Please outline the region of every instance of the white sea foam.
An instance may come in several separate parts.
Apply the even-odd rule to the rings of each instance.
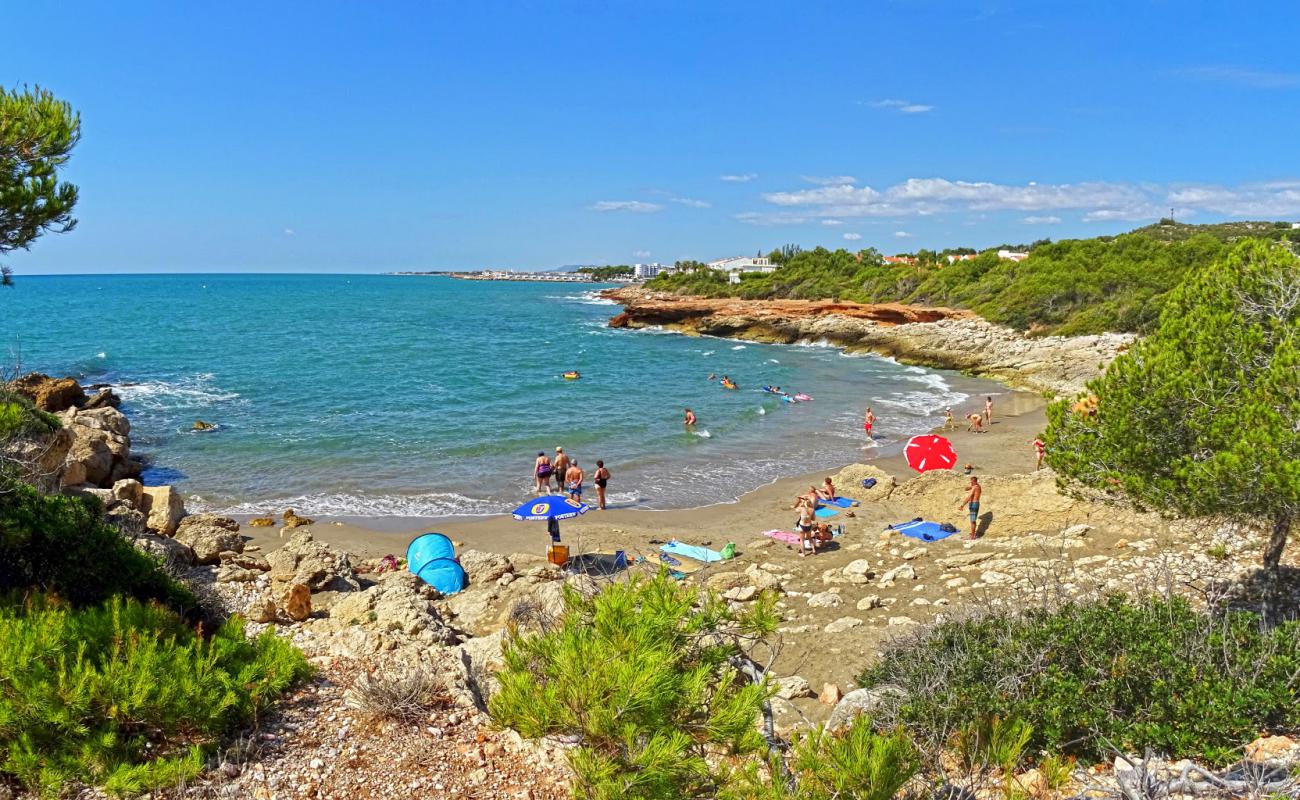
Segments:
[[[711,438],[711,433],[707,430],[702,431],[691,431],[696,436],[702,438]]]
[[[225,391],[214,385],[214,376],[208,372],[169,381],[147,381],[114,385],[114,389],[128,405],[151,410],[179,410],[205,408],[220,403],[239,400],[240,396],[237,392]]]
[[[771,359],[767,359],[767,363],[778,364],[780,364],[779,360],[772,358]]]
[[[106,352],[101,351],[96,354],[96,358],[103,359],[105,359],[107,356]]]
[[[472,498],[457,493],[437,492],[410,495],[388,494],[370,495],[344,492],[340,493],[317,493],[259,501],[254,503],[241,503],[219,509],[222,513],[239,514],[265,514],[270,509],[289,507],[307,516],[406,517],[485,516],[509,512],[513,506],[501,501]]]
[[[746,349],[746,345],[736,345],[730,348],[730,349],[734,351],[736,351]]]
[[[966,400],[969,396],[961,392],[949,391],[919,392],[894,392],[885,397],[877,398],[876,404],[898,408],[911,413],[921,415],[929,415]]]

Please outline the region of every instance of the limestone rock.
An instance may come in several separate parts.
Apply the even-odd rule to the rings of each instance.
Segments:
[[[180,567],[190,567],[194,562],[194,553],[188,546],[169,537],[162,537],[147,532],[132,539],[132,543],[136,548],[157,558],[165,564]]]
[[[283,515],[284,527],[292,529],[293,528],[308,526],[314,524],[315,520],[297,515],[292,508],[285,510]]]
[[[243,540],[239,535],[224,528],[204,525],[181,525],[174,538],[193,549],[197,564],[218,564],[222,552],[228,551],[240,552],[243,548]]]
[[[220,583],[248,582],[256,580],[261,574],[259,571],[246,569],[234,564],[223,564],[217,571],[215,575],[215,580]]]
[[[251,527],[273,527],[275,523],[274,519],[271,517],[257,517],[249,520],[247,524]]]
[[[824,627],[824,632],[830,634],[838,634],[859,626],[864,625],[861,619],[853,617],[844,617],[835,620]]]
[[[874,569],[870,560],[866,559],[856,559],[843,568],[843,573],[847,576],[861,576],[870,579],[874,574]]]
[[[121,399],[110,387],[102,387],[94,395],[89,397],[81,406],[84,409],[93,409],[106,407],[119,408],[121,404]]]
[[[338,630],[352,625],[380,632],[395,632],[410,636],[419,636],[430,642],[451,643],[455,641],[454,633],[446,624],[433,606],[432,599],[437,593],[409,572],[392,572],[384,574],[376,584],[362,591],[343,595],[329,610],[330,630]]]
[[[77,485],[65,486],[61,492],[66,495],[95,500],[105,507],[114,502],[115,499],[110,489],[103,489],[91,483],[84,483]]]
[[[105,520],[110,524],[114,525],[124,537],[133,539],[147,534],[147,519],[143,513],[125,504],[119,504],[105,512]]]
[[[896,484],[894,477],[877,466],[866,464],[854,464],[843,469],[833,479],[837,492],[842,496],[865,503],[876,502],[889,498]],[[875,484],[869,489],[862,486],[863,480],[875,479]]]
[[[244,569],[266,572],[271,569],[269,562],[262,554],[243,551],[223,552],[221,556],[222,560]]]
[[[988,560],[992,558],[994,554],[987,552],[966,552],[938,559],[936,562],[939,566],[947,568],[961,568],[975,565]]]
[[[77,381],[70,378],[54,378],[41,373],[30,373],[17,379],[10,384],[11,388],[28,398],[38,408],[46,412],[56,413],[84,403],[86,399],[84,390]]]
[[[857,609],[865,611],[882,607],[882,603],[881,598],[877,595],[869,595],[859,600],[857,604]]]
[[[881,710],[897,706],[905,697],[903,691],[897,687],[885,685],[880,687],[856,689],[845,694],[832,711],[825,726],[826,733],[833,733],[850,724],[859,716],[864,714],[870,717],[878,716]]]
[[[357,591],[360,587],[348,555],[335,550],[325,543],[315,541],[309,531],[302,531],[297,533],[281,547],[269,554],[270,576],[274,583],[305,584],[313,591]]]
[[[896,616],[888,618],[888,625],[894,627],[898,627],[914,625],[918,624],[917,621],[908,617],[900,616]]]
[[[503,666],[501,647],[505,632],[501,630],[485,636],[470,638],[459,646],[460,657],[468,673],[471,687],[480,703],[485,704],[500,686],[494,674]]]
[[[310,588],[304,584],[296,583],[290,585],[285,597],[285,604],[284,609],[287,616],[294,621],[301,622],[309,618],[312,612],[311,595]]]
[[[832,592],[822,592],[811,595],[807,599],[807,604],[811,607],[817,608],[830,607],[838,607],[843,601],[839,594]]]
[[[268,597],[262,597],[253,601],[248,608],[246,615],[249,620],[256,623],[270,623],[275,621],[277,616],[277,608],[274,600]]]
[[[114,482],[111,490],[113,497],[130,504],[134,508],[139,509],[143,501],[143,486],[138,480],[130,479],[125,479]]]
[[[756,586],[750,585],[745,585],[728,590],[722,594],[723,599],[742,602],[753,600],[758,594],[759,590]]]
[[[711,575],[706,579],[705,583],[707,587],[713,590],[721,592],[743,586],[749,583],[749,577],[744,573],[733,571],[723,571]]]
[[[836,684],[826,683],[818,698],[821,703],[834,706],[841,700],[841,691]]]
[[[990,570],[982,573],[981,579],[986,585],[993,586],[998,586],[1007,585],[1015,582],[1015,578],[1012,575],[1002,572]]]
[[[918,576],[913,566],[909,563],[907,563],[889,570],[880,576],[879,586],[886,587],[892,586],[897,580],[916,580]]]
[[[802,677],[796,675],[776,679],[772,682],[776,689],[775,696],[788,700],[813,696],[813,692],[808,681]]]
[[[498,554],[469,549],[461,551],[458,555],[458,561],[466,573],[470,584],[484,584],[495,581],[504,575],[513,571],[513,566],[507,558]]]
[[[151,487],[143,487],[142,511],[147,515],[147,525],[150,530],[161,535],[168,536],[174,535],[180,521],[185,515],[184,503],[179,493],[170,486],[155,486]]]
[[[223,529],[232,532],[237,532],[241,529],[239,523],[233,519],[215,514],[202,513],[185,516],[178,525],[178,531],[182,531],[187,527],[191,526],[214,527]]]
[[[756,565],[751,564],[746,569],[744,573],[753,587],[759,590],[773,590],[780,591],[782,588],[782,581],[777,575],[767,570]]]

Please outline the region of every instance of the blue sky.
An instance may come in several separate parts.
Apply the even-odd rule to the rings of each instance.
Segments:
[[[20,273],[146,271],[351,271],[709,259],[793,243],[896,251],[1115,233],[1169,212],[1189,222],[1241,218],[1300,219],[1300,63],[1295,46],[1300,3],[1145,3],[751,3],[34,3],[5,11],[10,36],[0,54],[3,82],[48,86],[82,111],[84,137],[66,174],[82,188],[78,229],[8,259]]]

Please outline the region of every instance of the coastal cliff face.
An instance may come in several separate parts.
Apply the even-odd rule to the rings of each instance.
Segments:
[[[1084,392],[1087,382],[1101,373],[1107,364],[1136,338],[1129,334],[1107,334],[1073,337],[1029,337],[1014,330],[988,322],[969,311],[890,304],[862,304],[828,301],[711,299],[649,292],[636,286],[603,291],[602,295],[623,305],[624,311],[610,320],[610,327],[625,328],[661,327],[692,335],[706,335],[785,344],[823,340],[851,351],[865,351],[891,357],[902,363],[961,371],[969,374],[996,379],[1017,388],[1068,396]]]

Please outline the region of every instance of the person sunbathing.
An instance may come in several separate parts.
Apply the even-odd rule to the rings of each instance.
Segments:
[[[822,487],[815,490],[818,497],[829,502],[835,501],[837,496],[833,482],[831,477],[827,477]]]

